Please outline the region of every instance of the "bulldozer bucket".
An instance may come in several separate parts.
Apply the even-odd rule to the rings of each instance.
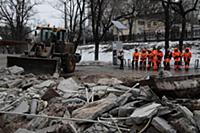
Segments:
[[[55,59],[38,58],[34,57],[21,57],[11,56],[7,56],[7,67],[10,67],[15,65],[20,67],[24,68],[25,72],[25,73],[42,74],[50,74],[52,75],[56,70],[57,64],[57,60]]]

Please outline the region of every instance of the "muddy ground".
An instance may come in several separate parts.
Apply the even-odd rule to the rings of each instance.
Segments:
[[[117,78],[125,82],[136,81],[147,77],[151,75],[158,75],[158,72],[153,71],[149,71],[133,70],[132,69],[125,66],[124,70],[120,70],[118,66],[114,66],[110,64],[106,64],[106,63],[103,65],[78,65],[76,66],[76,70],[74,73],[70,74],[63,74],[62,72],[61,76],[68,77],[75,76],[80,79],[84,82],[95,82],[99,80],[97,79],[104,78],[113,78],[111,77]],[[200,74],[200,69],[196,70],[192,68],[187,72],[183,70],[179,71],[175,71],[172,69],[170,72],[173,75],[185,75]],[[6,59],[7,55],[0,55],[0,67],[6,67]],[[173,69],[173,65],[172,67]],[[192,65],[191,67],[193,67]]]

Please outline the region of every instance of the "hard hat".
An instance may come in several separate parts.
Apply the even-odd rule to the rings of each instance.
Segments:
[[[188,47],[186,47],[185,50],[190,50],[190,48]]]
[[[178,48],[174,48],[174,51],[178,51]]]

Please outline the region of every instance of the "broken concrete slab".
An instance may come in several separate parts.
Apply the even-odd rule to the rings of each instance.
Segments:
[[[16,79],[13,81],[9,81],[7,84],[7,85],[9,88],[13,88],[16,87],[16,88],[20,86],[23,81],[23,79]]]
[[[129,117],[135,109],[134,107],[130,107],[122,106],[123,107],[119,107],[118,112],[118,117]]]
[[[44,118],[38,117],[33,119],[27,124],[27,128],[33,130],[37,129],[41,129],[45,127],[45,125],[46,127],[49,121],[49,119],[48,118]],[[44,115],[46,114],[42,114],[40,115]]]
[[[178,119],[177,119],[171,122],[173,126],[174,126],[177,131],[177,132],[182,133],[198,133],[198,131],[197,127],[196,127],[193,125],[192,124],[189,120],[183,117]]]
[[[165,120],[159,117],[155,117],[155,119],[154,117],[151,124],[156,128],[156,129],[162,133],[176,133],[177,131]]]
[[[109,133],[110,129],[105,126],[101,124],[96,123],[94,124],[90,127],[88,128],[84,131],[81,132],[86,133],[93,133],[95,132],[98,133],[96,132],[101,133]],[[116,130],[115,131],[116,133]]]
[[[55,81],[51,80],[47,80],[39,84],[34,86],[34,88],[41,89],[47,87],[47,88],[51,86],[51,85],[55,85],[56,84]]]
[[[118,98],[114,95],[112,94],[107,97],[107,98],[99,100],[100,101],[96,101],[92,103],[90,103],[72,112],[72,117],[75,118],[85,119],[92,120],[97,118],[97,117],[105,112],[109,111],[111,109],[116,106],[115,103],[115,102],[117,99]],[[80,123],[85,123],[83,122],[77,122]]]
[[[29,112],[29,109],[30,107],[27,101],[24,101],[20,103],[17,107],[18,108],[15,108],[14,112],[21,113],[25,113]]]
[[[194,118],[193,115],[193,114],[187,107],[179,105],[178,108],[179,111],[182,112],[185,117],[189,120],[190,120],[190,121],[194,126],[196,124],[193,118]]]
[[[200,130],[200,111],[199,110],[195,110],[197,111],[194,111],[194,119],[197,125],[199,130]]]
[[[50,88],[50,89],[47,90],[41,98],[41,99],[45,101],[49,101],[51,99],[55,97],[60,97],[60,94],[57,93],[56,90]]]
[[[66,93],[74,91],[76,91],[80,88],[81,88],[78,84],[73,78],[68,78],[70,79],[65,79],[61,81],[60,82],[58,86],[57,85],[57,89],[58,89]]]
[[[54,125],[47,127],[36,131],[36,133],[49,133],[56,132],[59,126],[60,125]]]
[[[123,82],[115,78],[101,78],[103,79],[99,79],[99,81],[97,83],[101,85],[118,85],[123,83]]]
[[[116,89],[120,90],[125,91],[131,90],[131,88],[123,85],[114,85],[113,87]]]
[[[148,104],[136,109],[132,114],[130,117],[138,124],[144,123],[143,122],[143,121],[150,118],[157,113],[158,109],[161,105],[162,104],[154,103],[150,103],[152,104]]]
[[[131,96],[132,98],[132,93],[125,93],[119,97],[118,98],[116,101],[117,106],[122,106],[126,104],[130,98]]]
[[[11,66],[13,67],[9,67],[8,70],[11,74],[17,74],[15,75],[20,74],[24,73],[24,69],[21,67],[15,66]]]
[[[170,71],[160,70],[158,73],[158,77],[160,78],[164,78],[173,76],[171,72]]]
[[[35,133],[37,132],[26,130],[28,129],[20,129],[22,128],[19,129],[13,133]]]

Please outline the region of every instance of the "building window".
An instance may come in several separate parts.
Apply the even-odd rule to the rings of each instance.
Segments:
[[[155,22],[152,23],[154,24],[152,25],[157,26],[157,23]]]
[[[145,22],[143,21],[138,21],[138,24],[141,25],[145,25]]]
[[[151,28],[151,23],[148,23],[147,27],[150,28]]]

